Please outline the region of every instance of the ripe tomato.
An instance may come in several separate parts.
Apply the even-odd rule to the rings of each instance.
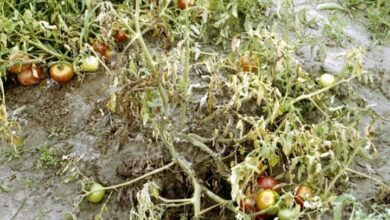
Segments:
[[[102,55],[104,55],[105,54],[107,49],[109,49],[107,45],[98,41],[96,41],[93,45],[93,50],[98,53]]]
[[[16,74],[21,73],[26,70],[31,69],[31,64],[20,64],[17,62],[22,62],[31,58],[26,54],[20,52],[16,52],[16,53],[10,55],[9,60],[14,63],[16,63],[9,67],[8,71],[11,73]]]
[[[329,74],[322,74],[320,78],[320,85],[323,87],[327,87],[331,85],[335,82],[335,77],[333,75]]]
[[[87,200],[91,203],[99,203],[103,198],[105,194],[105,192],[104,188],[101,184],[97,183],[93,183],[90,188],[89,191],[89,192],[93,192],[87,195]]]
[[[49,72],[50,76],[53,80],[57,82],[62,83],[69,81],[73,78],[75,74],[73,68],[71,64],[65,63],[58,63],[60,64],[55,64],[51,66]]]
[[[118,30],[113,36],[115,42],[123,42],[127,40],[128,40],[128,36],[126,31],[122,30]]]
[[[21,85],[25,86],[29,86],[34,85],[39,83],[39,81],[44,79],[45,77],[43,70],[38,66],[35,65],[25,70],[17,75],[17,80]]]
[[[178,0],[177,3],[179,9],[183,10],[187,8],[188,7],[193,5],[192,0]]]
[[[261,189],[273,189],[277,184],[278,186],[278,181],[273,177],[269,176],[262,176],[257,178],[257,182],[258,184]]]
[[[277,201],[279,196],[277,192],[271,189],[267,189],[260,191],[260,192],[257,197],[256,202],[257,206],[259,210],[264,210],[269,208],[275,205]],[[270,213],[266,213],[269,214],[277,214],[272,212]]]
[[[254,196],[248,196],[240,201],[240,209],[246,213],[252,213],[258,211],[256,204],[256,197]]]
[[[94,56],[89,56],[81,61],[80,70],[82,71],[89,72],[93,72],[97,70],[99,66],[99,63],[98,58],[97,58]]]
[[[255,55],[250,56],[250,55],[247,53],[240,57],[240,66],[243,71],[248,72],[257,72],[259,65],[259,60],[257,56]]]
[[[102,57],[103,61],[107,64],[109,63],[111,58],[113,54],[113,51],[109,49],[107,49],[103,55]]]
[[[314,194],[312,188],[310,186],[304,185],[300,185],[295,188],[294,193],[296,203],[302,207],[303,207],[304,201],[308,200],[313,197]]]

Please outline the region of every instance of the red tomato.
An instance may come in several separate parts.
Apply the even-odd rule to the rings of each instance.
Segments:
[[[296,187],[294,191],[295,199],[296,203],[302,207],[303,207],[304,201],[308,200],[314,196],[313,191],[311,187],[306,185],[300,185]]]
[[[109,49],[107,45],[101,42],[97,41],[93,44],[93,50],[98,53],[102,55],[104,55],[105,54],[107,49]]]
[[[115,42],[123,42],[127,40],[128,40],[128,36],[126,31],[122,30],[120,30],[116,32],[113,36]]]
[[[257,182],[258,184],[261,189],[273,189],[277,184],[278,186],[278,181],[273,177],[269,176],[262,176],[257,178]]]
[[[178,0],[177,4],[179,9],[183,10],[187,8],[188,7],[193,5],[191,1],[193,0]]]
[[[55,81],[61,83],[63,83],[71,80],[74,76],[75,74],[72,65],[71,65],[67,63],[62,63],[58,64],[54,64],[54,65],[50,67],[50,69],[49,73],[51,78]]]

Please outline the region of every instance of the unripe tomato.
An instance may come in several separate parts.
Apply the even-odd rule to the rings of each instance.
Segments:
[[[277,201],[279,196],[278,193],[271,189],[265,189],[267,190],[262,190],[258,195],[256,201],[257,206],[259,210],[264,210],[269,208],[275,205]],[[266,213],[269,214],[274,214],[272,213]]]
[[[256,196],[248,196],[240,201],[240,209],[243,211],[247,213],[252,213],[258,211],[256,204]]]
[[[93,72],[97,70],[99,66],[99,63],[98,58],[97,58],[94,56],[89,56],[81,61],[80,70],[82,71],[89,72]]]
[[[21,85],[25,86],[29,86],[34,85],[39,83],[39,81],[45,78],[45,76],[42,69],[38,66],[35,66],[35,65],[25,70],[17,75],[17,80]]]
[[[249,54],[244,54],[244,55],[240,57],[240,66],[243,71],[248,72],[257,72],[259,65],[259,60],[257,56],[255,55],[250,56]]]
[[[192,0],[178,0],[177,3],[179,9],[183,10],[187,8],[188,7],[193,5],[192,2]]]
[[[105,191],[103,186],[98,183],[93,183],[90,188],[89,191],[89,192],[93,192],[87,195],[87,200],[91,203],[99,203],[103,198],[105,194]]]
[[[299,208],[297,209],[293,209],[283,208],[278,211],[278,215],[277,215],[279,220],[293,220],[297,218],[299,214]]]
[[[127,40],[128,40],[128,36],[126,31],[122,30],[118,30],[113,36],[115,42],[123,42]]]
[[[257,178],[257,182],[258,184],[261,189],[273,189],[277,184],[278,186],[278,181],[273,177],[269,176],[262,176]]]
[[[29,69],[31,69],[31,64],[20,64],[17,62],[22,62],[31,58],[26,54],[20,52],[16,52],[16,53],[10,55],[9,59],[10,61],[16,63],[9,67],[8,71],[11,73],[16,74],[21,73]]]
[[[104,55],[107,49],[109,49],[107,45],[98,41],[96,41],[93,45],[93,50],[98,53],[102,55]]]
[[[304,201],[308,200],[312,198],[314,194],[312,189],[310,186],[304,185],[300,185],[295,188],[294,193],[296,203],[302,207],[303,207]]]
[[[327,87],[331,85],[335,82],[335,77],[333,75],[329,74],[322,74],[320,78],[320,85],[323,87]]]
[[[51,78],[55,81],[60,83],[64,83],[70,81],[74,76],[75,74],[72,65],[67,63],[58,63],[60,64],[55,64],[50,67],[49,74]]]

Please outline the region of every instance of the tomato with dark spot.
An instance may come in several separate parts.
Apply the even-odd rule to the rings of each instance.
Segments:
[[[29,68],[18,74],[17,75],[17,80],[21,85],[25,86],[29,86],[37,84],[42,80],[46,77],[45,76],[43,71],[40,66],[34,65]]]

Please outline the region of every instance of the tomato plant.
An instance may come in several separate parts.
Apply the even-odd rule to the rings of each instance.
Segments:
[[[52,79],[57,82],[62,83],[70,81],[74,76],[75,74],[72,65],[67,63],[57,63],[59,64],[55,64],[50,67],[49,74]]]
[[[89,190],[87,191],[92,192],[87,195],[87,200],[91,203],[99,203],[103,198],[105,194],[105,192],[104,188],[101,184],[97,183],[92,183]]]
[[[257,178],[257,182],[258,184],[261,189],[273,189],[277,184],[278,186],[278,181],[273,177],[269,176],[262,176]]]
[[[81,61],[80,70],[82,71],[89,72],[93,72],[97,70],[99,66],[99,62],[97,57],[93,56],[89,56]]]
[[[295,199],[296,203],[302,207],[303,207],[304,201],[305,201],[313,197],[313,191],[311,187],[306,185],[299,185],[301,186],[297,186],[294,191]]]

